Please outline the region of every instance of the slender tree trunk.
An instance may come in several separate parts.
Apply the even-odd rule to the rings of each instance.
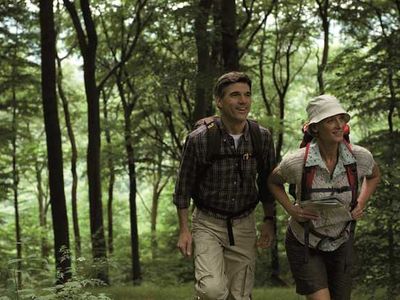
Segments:
[[[195,19],[194,33],[196,42],[197,52],[197,68],[196,81],[195,104],[193,115],[193,124],[198,120],[206,116],[210,112],[211,102],[211,98],[212,78],[210,78],[210,46],[209,35],[207,31],[207,26],[212,0],[200,0],[197,15]]]
[[[155,259],[157,256],[158,243],[157,242],[157,221],[158,211],[160,196],[166,184],[170,180],[168,175],[166,179],[163,184],[162,180],[163,176],[162,171],[162,153],[161,149],[157,155],[157,159],[155,168],[154,172],[153,189],[152,197],[151,218],[151,239],[152,259]]]
[[[41,231],[41,256],[43,260],[47,260],[49,253],[49,246],[47,236],[47,229],[46,212],[46,208],[45,197],[42,184],[43,184],[42,173],[42,167],[40,162],[36,158],[35,165],[35,169],[37,185],[38,198],[39,214],[39,224]]]
[[[236,5],[235,0],[222,0],[221,14],[222,34],[222,49],[224,65],[224,71],[239,71],[239,54],[237,42],[236,14]]]
[[[85,83],[88,105],[88,122],[89,136],[87,156],[88,177],[89,189],[90,223],[91,231],[92,251],[95,262],[99,262],[101,265],[97,271],[97,278],[101,279],[104,283],[109,283],[108,274],[108,267],[104,264],[107,258],[103,219],[103,214],[101,189],[100,166],[100,130],[99,107],[99,95],[94,80],[95,77],[94,58],[90,58],[85,65]]]
[[[317,76],[319,87],[319,93],[324,95],[325,91],[324,79],[323,77],[325,69],[327,65],[329,52],[329,20],[328,16],[329,0],[316,0],[318,7],[319,15],[322,22],[323,33],[324,37],[323,52],[321,62],[318,66],[318,71]]]
[[[44,119],[46,135],[49,176],[50,200],[52,211],[54,242],[54,251],[57,273],[57,283],[63,283],[67,281],[71,278],[71,262],[69,252],[69,234],[66,204],[64,187],[61,134],[58,117],[56,93],[56,70],[55,63],[56,55],[54,21],[53,5],[52,1],[41,0],[39,14],[41,33],[41,50],[42,68],[41,77],[43,108]]]
[[[152,201],[151,214],[151,243],[152,259],[154,260],[157,256],[158,245],[157,238],[157,217],[158,213],[159,197],[156,191],[158,182],[153,187]]]
[[[70,15],[77,33],[80,48],[84,62],[83,66],[84,74],[84,83],[88,108],[88,137],[87,160],[87,169],[89,192],[90,225],[92,249],[92,253],[96,269],[96,277],[106,283],[109,283],[106,245],[104,232],[100,169],[100,137],[101,133],[100,126],[100,116],[99,93],[96,83],[96,64],[97,42],[97,34],[90,8],[89,0],[80,0],[80,6],[85,25],[86,33],[83,29],[77,12],[74,4],[68,0],[63,1]]]
[[[105,135],[107,146],[108,151],[107,156],[107,165],[109,173],[108,176],[109,177],[108,182],[108,186],[107,190],[108,190],[107,208],[108,228],[108,250],[110,255],[112,254],[114,249],[113,244],[113,194],[115,179],[114,161],[113,158],[112,143],[110,130],[108,112],[107,101],[105,97],[103,97],[103,114],[105,122]]]
[[[125,116],[125,136],[126,150],[128,159],[129,181],[130,186],[129,197],[130,213],[131,235],[131,244],[132,266],[132,277],[133,283],[138,283],[141,279],[141,270],[139,252],[139,242],[137,222],[136,190],[136,175],[135,164],[134,151],[133,147],[131,143],[133,137],[131,133],[131,123],[130,116]]]
[[[18,291],[22,286],[22,250],[21,231],[19,213],[18,190],[19,181],[19,177],[17,163],[17,103],[15,87],[13,87],[12,107],[13,111],[12,116],[12,156],[13,190],[14,201],[15,221],[16,247],[17,253],[17,263],[16,274],[17,272],[16,287]]]
[[[121,73],[116,74],[118,91],[123,104],[124,114],[124,131],[125,147],[127,158],[129,181],[129,197],[131,236],[131,248],[132,270],[132,278],[133,284],[139,284],[141,280],[141,271],[139,249],[139,242],[137,220],[136,191],[137,193],[136,177],[135,158],[133,144],[132,145],[133,140],[131,120],[131,114],[135,105],[135,100],[128,103],[126,98],[122,81]]]
[[[63,78],[61,61],[57,56],[57,69],[58,73],[57,80],[57,84],[59,95],[62,101],[65,121],[67,129],[69,139],[71,147],[71,172],[72,176],[71,197],[72,210],[73,228],[75,240],[75,252],[76,257],[81,257],[81,241],[78,215],[77,198],[77,190],[78,182],[77,165],[78,153],[75,138],[74,132],[72,126],[69,110],[68,100],[63,90],[62,81]]]
[[[222,30],[221,13],[221,1],[213,1],[212,13],[213,23],[213,34],[211,42],[211,56],[210,71],[214,78],[219,76],[223,73],[224,69],[223,57],[222,52]]]

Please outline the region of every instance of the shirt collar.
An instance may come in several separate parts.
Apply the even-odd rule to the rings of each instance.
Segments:
[[[250,138],[250,134],[248,121],[246,121],[243,133],[243,134],[242,138],[243,137],[245,141],[248,141]],[[222,121],[220,121],[220,128],[222,131],[224,135],[229,135],[229,134],[226,130]]]
[[[305,165],[306,167],[315,166],[320,166],[321,168],[325,168],[325,165],[322,159],[317,142],[314,140],[310,143],[309,151]],[[339,148],[339,153],[338,162],[341,162],[343,165],[347,165],[352,164],[356,162],[356,160],[353,154],[346,144],[342,143],[340,143]]]

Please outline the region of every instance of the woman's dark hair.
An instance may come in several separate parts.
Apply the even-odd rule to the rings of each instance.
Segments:
[[[251,90],[252,84],[251,80],[245,73],[233,71],[225,74],[218,78],[218,79],[214,87],[214,97],[217,98],[221,98],[223,97],[225,88],[230,85],[236,83],[245,83],[249,85],[250,90]]]

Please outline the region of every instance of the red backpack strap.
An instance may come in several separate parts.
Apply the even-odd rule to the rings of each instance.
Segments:
[[[345,166],[347,177],[352,194],[351,209],[352,209],[356,206],[357,202],[358,188],[358,179],[357,166],[356,162]],[[352,148],[350,143],[345,139],[344,141],[343,141],[348,150],[353,154]]]
[[[310,143],[307,143],[305,147],[304,161],[303,166],[302,178],[301,187],[301,201],[303,201],[310,198],[310,193],[312,186],[313,180],[315,176],[316,172],[316,168],[317,167],[313,166],[306,167],[306,164],[309,153]]]

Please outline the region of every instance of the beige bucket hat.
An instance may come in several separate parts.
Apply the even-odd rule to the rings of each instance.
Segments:
[[[312,99],[308,104],[306,109],[308,116],[308,125],[318,123],[326,118],[340,114],[344,114],[346,122],[350,121],[350,116],[343,108],[337,99],[337,98],[331,95],[321,95]]]

